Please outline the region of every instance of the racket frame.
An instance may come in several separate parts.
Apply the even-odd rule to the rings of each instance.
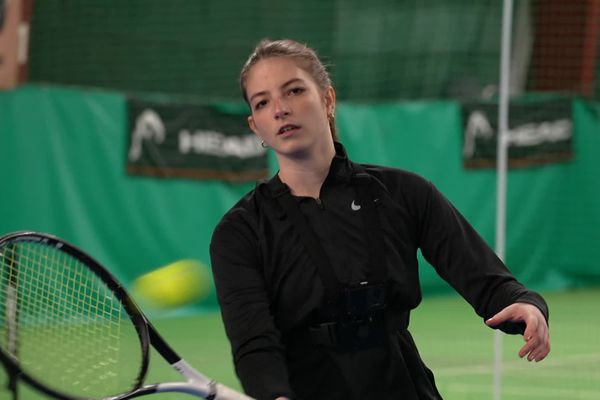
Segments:
[[[140,340],[142,359],[140,369],[132,387],[128,393],[134,393],[142,387],[147,374],[149,365],[150,329],[155,331],[137,305],[114,276],[98,262],[76,246],[57,237],[52,235],[30,231],[18,231],[0,237],[0,251],[8,243],[38,243],[54,248],[70,255],[84,264],[98,277],[103,281],[123,306],[134,326]],[[20,365],[19,360],[0,347],[0,361],[5,367],[9,374],[18,378],[38,390],[55,398],[63,400],[88,400],[85,398],[71,395],[64,393],[42,384],[24,370]],[[18,262],[16,268],[18,269]]]
[[[209,378],[195,369],[179,356],[161,336],[127,292],[124,287],[112,274],[93,258],[76,246],[55,236],[44,233],[29,231],[22,231],[8,234],[0,237],[0,250],[5,243],[17,243],[21,242],[38,243],[55,248],[72,256],[84,264],[98,276],[114,294],[123,306],[135,328],[139,338],[142,351],[142,363],[137,377],[132,388],[127,392],[110,397],[106,397],[102,400],[122,400],[134,398],[153,393],[172,392],[185,393],[202,397],[208,400],[252,400],[251,398]],[[148,371],[150,354],[150,345],[176,370],[188,381],[168,382],[143,385]],[[9,371],[36,389],[55,398],[62,400],[87,400],[89,399],[69,395],[50,388],[39,382],[20,367],[18,359],[5,352],[0,346],[0,363],[4,364]]]

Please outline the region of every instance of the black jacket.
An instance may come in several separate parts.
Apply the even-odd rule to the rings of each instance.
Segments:
[[[241,200],[225,215],[213,234],[211,245],[212,266],[218,297],[227,334],[231,343],[236,371],[246,392],[255,398],[269,400],[281,395],[302,399],[440,399],[431,373],[422,362],[408,330],[400,329],[389,332],[387,346],[350,353],[294,339],[312,323],[324,297],[324,288],[317,271],[290,220],[271,194],[285,186],[276,176],[269,181],[261,183]],[[516,301],[534,304],[548,317],[547,305],[539,295],[524,288],[512,275],[465,219],[431,183],[410,172],[381,166],[361,165],[382,186],[382,195],[377,207],[384,235],[385,260],[389,282],[387,306],[392,313],[403,314],[417,307],[421,300],[417,258],[418,248],[441,277],[451,284],[473,307],[479,316],[486,319]],[[356,211],[356,194],[352,177],[359,167],[348,159],[342,146],[336,142],[337,152],[318,199],[297,197],[300,208],[329,258],[339,280],[344,284],[353,284],[364,279],[369,253],[363,221]],[[499,328],[509,333],[523,333],[523,324],[506,323]]]

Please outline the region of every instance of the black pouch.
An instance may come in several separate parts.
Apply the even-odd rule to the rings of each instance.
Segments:
[[[343,351],[353,351],[375,347],[384,344],[386,339],[385,304],[385,294],[386,292],[384,284],[370,284],[364,283],[360,285],[345,288],[341,301],[341,305],[340,315],[336,325],[336,333],[339,349]]]

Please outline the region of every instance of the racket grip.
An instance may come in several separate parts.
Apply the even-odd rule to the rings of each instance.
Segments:
[[[219,383],[216,383],[216,394],[213,400],[254,400],[254,399],[232,389]]]

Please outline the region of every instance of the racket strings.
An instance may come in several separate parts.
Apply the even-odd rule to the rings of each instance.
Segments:
[[[34,242],[20,242],[0,250],[0,303],[4,308],[0,321],[0,343],[20,364],[24,371],[47,386],[69,394],[84,397],[101,397],[130,390],[136,382],[142,355],[136,331],[121,303],[99,277],[84,264],[69,254],[53,247]],[[16,302],[17,316],[11,310]],[[130,365],[136,361],[136,369]]]

